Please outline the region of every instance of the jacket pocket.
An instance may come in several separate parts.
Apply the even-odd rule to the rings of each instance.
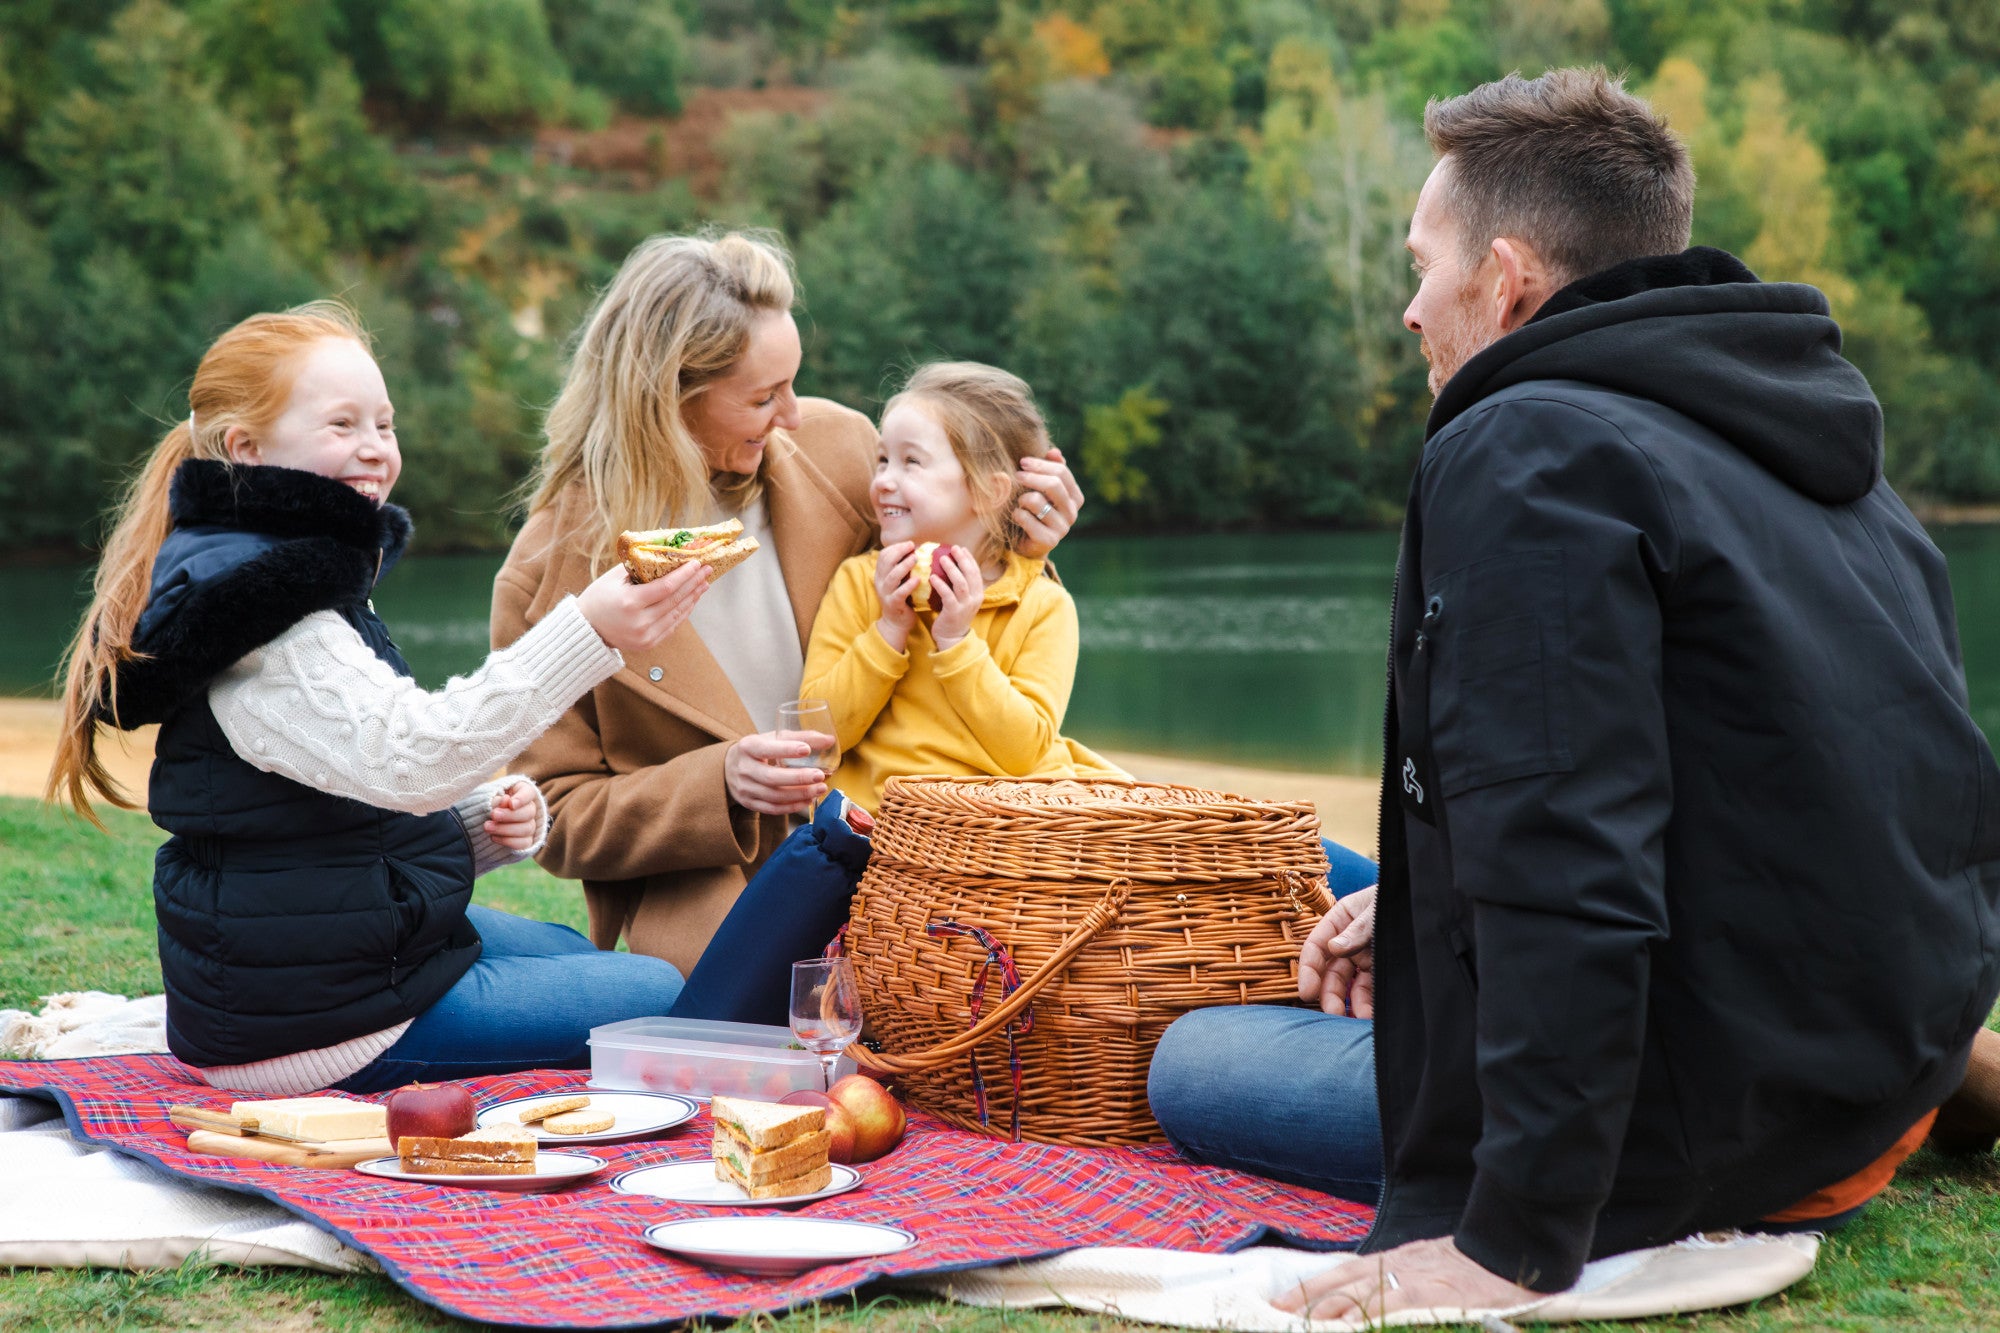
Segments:
[[[1431,744],[1442,797],[1521,777],[1568,770],[1572,765],[1568,733],[1568,625],[1561,550],[1542,550],[1495,557],[1439,578],[1434,595],[1444,604],[1431,639]]]

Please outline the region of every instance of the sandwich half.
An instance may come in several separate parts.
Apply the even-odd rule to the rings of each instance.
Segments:
[[[700,527],[621,532],[617,540],[617,553],[635,582],[649,582],[692,560],[699,560],[720,575],[742,562],[760,548],[755,537],[744,535],[741,521],[732,519],[722,523]]]
[[[403,1171],[415,1174],[463,1175],[527,1175],[535,1172],[538,1143],[536,1135],[524,1125],[501,1123],[454,1138],[403,1136],[396,1143]]]
[[[825,1113],[822,1107],[774,1104],[717,1096],[710,1101],[714,1125],[713,1152],[717,1179],[736,1184],[751,1199],[790,1197],[814,1193],[830,1184],[831,1170],[828,1158],[831,1136],[825,1128]]]

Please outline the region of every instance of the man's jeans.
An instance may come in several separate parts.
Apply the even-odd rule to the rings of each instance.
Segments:
[[[476,904],[466,910],[483,943],[482,955],[442,998],[417,1017],[396,1043],[368,1066],[334,1086],[348,1092],[376,1093],[414,1081],[448,1080],[537,1068],[583,1068],[589,1064],[588,1035],[592,1027],[635,1017],[668,1013],[683,987],[683,977],[671,964],[653,957],[598,950],[587,938],[567,926],[531,921]]]
[[[1150,1107],[1176,1149],[1193,1160],[1235,1168],[1373,1205],[1379,1197],[1383,1167],[1375,1083],[1372,1022],[1305,1009],[1274,1006],[1222,1006],[1189,1012],[1167,1029],[1152,1061],[1148,1086]],[[1376,883],[1375,863],[1329,841],[1329,888],[1336,898]]]

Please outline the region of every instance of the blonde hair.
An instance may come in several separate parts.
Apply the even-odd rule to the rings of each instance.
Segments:
[[[753,501],[761,487],[761,472],[740,480],[712,483],[706,458],[684,419],[686,406],[742,359],[758,314],[790,311],[795,291],[789,255],[774,233],[731,232],[715,235],[653,237],[631,253],[586,320],[561,391],[546,418],[547,443],[531,483],[530,514],[552,506],[571,485],[581,486],[596,520],[593,561],[609,561],[619,531],[694,519],[697,505],[714,493],[733,509]]]
[[[935,362],[918,367],[884,407],[883,419],[900,404],[922,406],[943,430],[967,478],[976,505],[987,530],[988,549],[981,556],[991,560],[1014,548],[1023,536],[1012,514],[1017,500],[1013,489],[981,484],[996,475],[1011,479],[1022,458],[1044,456],[1052,447],[1046,424],[1035,402],[1032,389],[1022,378],[998,368],[974,362]]]
[[[172,525],[168,499],[174,474],[190,458],[229,462],[225,436],[236,425],[256,434],[267,430],[286,408],[303,353],[327,339],[352,339],[367,348],[371,343],[356,314],[342,302],[322,299],[282,313],[252,315],[221,335],[203,355],[189,390],[190,418],[177,423],[159,442],[121,499],[94,578],[93,598],[70,645],[65,672],[59,745],[44,790],[45,801],[64,801],[101,828],[88,798],[92,789],[116,806],[136,808],[108,773],[95,749],[100,711],[117,721],[117,667],[141,656],[131,645],[136,624],[148,601],[154,560]]]

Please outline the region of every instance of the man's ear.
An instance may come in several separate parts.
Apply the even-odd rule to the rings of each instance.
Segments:
[[[1491,252],[1495,262],[1496,274],[1491,293],[1491,314],[1502,333],[1510,333],[1528,322],[1552,293],[1549,270],[1533,247],[1516,238],[1501,236],[1491,241]]]
[[[245,427],[233,424],[226,428],[223,442],[225,451],[231,461],[238,464],[255,465],[261,463],[261,450]]]

